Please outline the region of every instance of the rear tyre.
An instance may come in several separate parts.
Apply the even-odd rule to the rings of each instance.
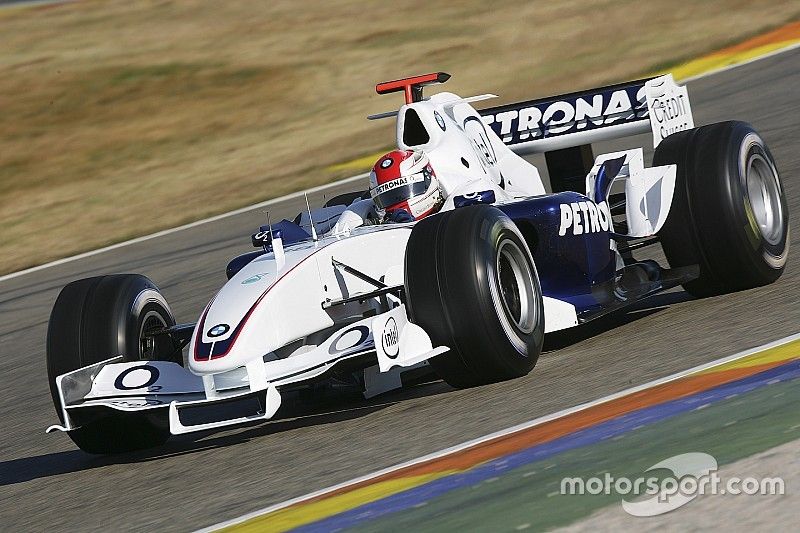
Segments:
[[[783,186],[773,158],[761,136],[748,123],[729,121],[672,134],[662,141],[655,151],[653,166],[677,164],[676,187],[668,218],[659,235],[667,259],[673,268],[697,264],[700,268],[700,277],[683,285],[686,291],[696,296],[707,296],[751,288],[774,282],[783,272],[789,248],[788,210]]]
[[[55,378],[62,374],[121,355],[126,362],[141,360],[167,360],[182,363],[182,353],[166,335],[152,338],[145,335],[147,331],[174,325],[175,321],[168,304],[152,281],[142,275],[124,274],[96,277],[75,281],[64,287],[56,300],[49,321],[47,340],[47,363],[50,388],[56,410],[63,421]],[[118,412],[109,413],[104,409],[93,418],[80,422],[80,427],[67,433],[77,446],[88,453],[103,454],[126,452],[164,444],[170,434],[166,420],[151,414]]]
[[[405,264],[405,286],[410,319],[430,335],[434,346],[450,346],[450,351],[431,359],[430,364],[443,379],[452,386],[462,388],[524,376],[533,369],[541,351],[544,334],[544,316],[541,288],[528,246],[514,223],[502,211],[490,206],[479,205],[461,208],[424,219],[415,225],[406,249]]]

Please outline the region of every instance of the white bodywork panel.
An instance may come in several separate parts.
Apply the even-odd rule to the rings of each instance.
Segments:
[[[313,224],[314,230],[319,235],[325,234],[332,230],[338,220],[345,210],[345,207],[340,205],[334,205],[336,206],[324,207],[313,210]],[[300,213],[298,225],[310,235],[312,235],[312,220],[309,211],[304,211]]]
[[[649,81],[645,85],[645,91],[650,120],[651,129],[653,137],[653,148],[657,147],[662,140],[673,133],[694,128],[694,122],[686,86],[679,86],[674,83],[673,75],[669,74]]]
[[[401,306],[372,319],[372,331],[378,334],[374,340],[380,371],[385,372],[396,366],[408,367],[429,359],[433,355],[438,355],[449,349],[445,347],[434,348],[429,337],[422,328],[408,321],[404,306]]]
[[[493,190],[499,202],[513,198],[527,197],[546,193],[537,168],[506,147],[492,130],[484,125],[480,115],[471,105],[453,93],[442,92],[422,101],[402,106],[398,113],[397,128],[398,146],[402,149],[422,150],[428,155],[446,198],[452,199],[454,195]],[[409,111],[415,113],[429,135],[429,140],[422,144],[407,144],[404,140],[406,129],[406,118]],[[451,134],[454,129],[460,134]]]
[[[645,168],[642,148],[599,155],[596,159],[593,167],[586,179],[587,196],[593,198],[595,194],[596,177],[604,161],[625,157],[624,163],[614,180],[624,182],[626,205],[626,217],[629,237],[648,237],[656,234],[666,221],[669,213],[675,188],[677,167],[673,165]]]
[[[567,302],[544,296],[543,301],[545,316],[545,333],[557,331],[569,328],[578,325],[578,321],[575,306]]]
[[[327,300],[331,301],[372,290],[374,286],[334,267],[332,258],[380,280],[390,268],[403,262],[406,243],[412,230],[409,225],[362,226],[349,238],[325,237],[316,242],[311,241],[285,248],[286,265],[277,272],[273,254],[269,253],[255,259],[235,275],[214,298],[203,315],[190,345],[189,366],[197,374],[221,372],[242,365],[255,356],[262,356],[289,343],[330,327],[349,316],[358,316],[370,307],[370,303],[360,304],[356,302],[325,310],[321,305]],[[243,321],[247,321],[238,331],[238,336],[225,356],[211,358],[195,357],[198,340],[210,344],[229,340]],[[213,338],[208,334],[216,325],[228,325],[228,332]]]

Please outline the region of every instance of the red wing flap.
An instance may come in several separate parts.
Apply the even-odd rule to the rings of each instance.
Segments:
[[[379,94],[385,94],[402,91],[405,93],[406,104],[422,100],[422,87],[436,83],[445,83],[451,76],[447,73],[443,72],[439,72],[380,83],[376,85],[376,92]]]

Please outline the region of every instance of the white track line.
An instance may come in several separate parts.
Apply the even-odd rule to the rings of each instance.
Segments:
[[[311,194],[349,183],[367,178],[370,174],[364,173],[334,182],[311,188],[304,191],[300,191],[224,213],[173,228],[168,229],[101,248],[47,263],[5,275],[0,277],[0,282],[70,262],[142,242],[216,221],[300,197],[306,194]]]
[[[177,227],[168,229],[105,247],[64,258],[16,272],[0,276],[0,282],[42,270],[109,251],[188,229],[204,224],[209,223],[298,197],[302,195],[304,190],[278,198],[273,199],[214,216]],[[689,82],[730,70],[764,59],[799,48],[799,43],[745,61],[696,75],[679,81]],[[307,193],[317,192],[366,178],[368,174],[364,173],[341,180],[309,189],[305,191]]]
[[[206,533],[242,523],[248,520],[373,479],[415,465],[460,452],[491,440],[510,435],[553,420],[564,417],[625,396],[669,382],[764,351],[795,341],[800,339],[799,333],[739,353],[696,366],[686,370],[640,385],[629,388],[577,406],[569,408],[456,445],[367,475],[276,504],[200,530],[199,533]]]

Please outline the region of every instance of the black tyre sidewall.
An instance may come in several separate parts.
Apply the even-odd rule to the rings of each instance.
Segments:
[[[775,162],[764,142],[751,126],[742,122],[723,122],[679,133],[665,139],[656,150],[653,166],[672,164],[678,165],[675,192],[668,219],[659,233],[664,251],[672,267],[699,264],[701,277],[684,285],[687,291],[697,296],[707,296],[759,286],[773,282],[781,275],[788,250],[788,212],[785,195],[779,179],[781,208],[784,213],[781,240],[771,245],[751,223],[752,217],[748,217],[749,202],[746,181],[746,169],[741,166],[753,151],[759,152],[774,170]]]
[[[434,272],[424,275],[406,274],[410,283],[421,282],[421,286],[408,288],[410,313],[429,333],[437,344],[450,346],[452,350],[430,360],[431,366],[450,384],[459,387],[473,386],[522,376],[530,372],[537,362],[543,340],[544,320],[541,291],[533,262],[526,243],[513,222],[497,209],[487,206],[471,206],[440,215],[441,220],[432,223],[425,236],[420,236],[421,248],[435,249]],[[525,348],[522,354],[510,340],[498,317],[498,312],[506,312],[496,308],[490,285],[497,263],[498,245],[507,238],[525,253],[529,270],[533,273],[532,285],[537,309],[537,321],[531,333],[527,334],[512,326]],[[417,248],[407,250],[407,265]],[[431,259],[422,257],[414,260],[424,261]]]
[[[83,338],[82,323],[83,310],[87,296],[93,291],[95,286],[101,281],[103,277],[97,277],[74,281],[63,288],[56,300],[49,319],[46,346],[46,356],[49,384],[54,405],[62,424],[64,421],[60,406],[60,400],[55,381],[58,376],[99,361],[87,361],[85,354],[81,347],[81,343]]]
[[[498,314],[506,311],[495,307],[490,286],[495,273],[499,243],[508,238],[524,251],[529,259],[530,253],[525,242],[512,222],[498,210],[490,208],[463,208],[457,211],[445,229],[444,238],[448,245],[449,253],[443,255],[444,264],[443,295],[453,329],[453,341],[480,383],[522,376],[528,373],[535,365],[543,336],[542,328],[535,328],[533,334],[525,334],[512,324],[512,329],[526,348],[524,354],[516,348],[501,324]],[[539,296],[538,309],[539,321],[543,323],[543,316],[538,278],[534,275],[534,293]],[[535,274],[532,260],[528,265]]]
[[[653,166],[676,165],[676,183],[668,217],[658,234],[666,256],[671,267],[682,267],[700,263],[702,267],[706,262],[699,246],[698,239],[695,229],[698,225],[690,207],[690,180],[688,176],[690,164],[688,146],[691,142],[697,129],[672,134],[662,141],[656,149],[653,158]]]
[[[404,268],[405,272],[405,291],[407,298],[407,312],[411,321],[421,326],[429,335],[434,346],[452,346],[452,328],[449,322],[450,318],[444,307],[440,284],[441,274],[437,266],[440,262],[440,256],[445,252],[440,244],[443,234],[441,230],[450,218],[453,212],[446,212],[428,217],[418,222],[414,227],[406,248]],[[457,351],[451,350],[446,356],[440,355],[428,361],[441,376],[457,376],[466,367],[466,363]],[[452,386],[467,386],[459,384],[448,381]]]
[[[782,232],[779,242],[775,244],[769,243],[763,236],[757,227],[753,227],[753,218],[748,215],[749,206],[746,176],[747,169],[742,167],[747,161],[751,153],[759,153],[775,170],[775,163],[768,149],[761,138],[751,127],[743,123],[734,123],[727,145],[732,148],[727,151],[726,169],[727,173],[720,187],[729,194],[722,205],[727,211],[727,218],[729,229],[726,234],[730,240],[730,245],[721,249],[719,241],[715,242],[718,252],[730,251],[732,264],[725,261],[718,269],[727,287],[746,288],[763,285],[775,281],[783,271],[788,253],[788,210],[784,191],[780,180],[776,181],[781,189],[781,208],[784,214]],[[700,162],[701,171],[713,162],[706,160]],[[712,236],[708,234],[706,246],[711,246],[709,240],[714,241]],[[735,231],[735,228],[743,228],[743,231]],[[731,268],[724,268],[726,264]]]
[[[136,275],[110,275],[103,278],[87,300],[83,322],[84,330],[84,347],[86,354],[97,362],[116,356],[121,355],[126,362],[141,360],[140,355],[139,339],[143,321],[148,313],[156,313],[168,327],[176,324],[167,303],[153,282],[144,276]]]
[[[59,397],[55,383],[56,376],[118,356],[127,362],[140,360],[139,338],[144,317],[149,313],[156,313],[167,326],[176,324],[171,310],[156,286],[147,277],[131,274],[123,274],[84,279],[69,283],[59,294],[50,317],[47,340],[47,357],[48,377],[55,408],[63,422]],[[164,417],[148,413],[106,412],[104,416],[87,421],[67,434],[84,451],[97,454],[125,452],[160,445],[169,438],[169,430]]]

